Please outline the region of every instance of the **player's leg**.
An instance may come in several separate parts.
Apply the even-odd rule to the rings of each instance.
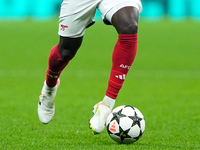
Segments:
[[[56,95],[57,87],[56,85],[58,81],[58,79],[62,71],[72,58],[74,57],[82,42],[83,36],[85,32],[86,27],[91,23],[95,13],[96,8],[97,0],[86,0],[89,2],[82,4],[84,5],[76,5],[80,3],[80,1],[78,0],[63,0],[63,2],[61,6],[61,10],[59,24],[59,31],[60,39],[59,44],[53,47],[50,53],[48,61],[48,68],[46,72],[46,80],[42,89],[41,95],[40,95],[39,99],[38,110],[38,114],[39,118],[42,123],[49,123],[52,119],[54,115],[55,111],[55,107],[54,100]]]
[[[90,126],[94,131],[95,135],[97,133],[101,133],[103,130],[105,126],[105,121],[108,115],[111,111],[114,106],[115,102],[115,98],[116,99],[125,79],[128,72],[131,66],[136,55],[137,49],[137,42],[138,38],[137,35],[137,31],[138,15],[139,13],[137,9],[133,7],[124,7],[115,13],[112,18],[112,23],[113,25],[116,29],[119,34],[119,38],[116,44],[113,52],[112,61],[112,67],[107,89],[106,94],[104,98],[101,102],[94,106],[94,115],[91,119],[90,122]]]
[[[49,87],[53,87],[55,86],[60,75],[62,71],[72,58],[74,57],[82,42],[83,37],[76,38],[72,38],[64,37],[60,36],[60,39],[59,44],[53,47],[50,53],[48,61],[48,68],[46,74],[46,83],[48,86]]]
[[[74,57],[77,51],[80,46],[82,41],[82,37],[76,38],[72,38],[60,37],[60,41],[59,44],[53,47],[50,53],[48,61],[48,68],[46,74],[46,79],[43,86],[40,97],[39,96],[38,112],[39,120],[43,123],[47,124],[51,121],[54,115],[55,111],[55,105],[54,101],[59,83],[59,77],[62,71],[73,57]]]
[[[109,1],[112,3],[111,5],[112,9],[109,9],[109,6],[102,4],[102,10],[107,10],[105,9],[111,10],[104,14],[102,15],[106,15],[104,19],[107,19],[116,29],[119,35],[119,38],[114,49],[112,59],[113,63],[109,80],[108,86],[105,97],[104,98],[101,102],[96,105],[95,106],[94,115],[90,120],[90,126],[94,131],[96,133],[101,133],[103,130],[105,126],[105,122],[108,115],[114,106],[115,102],[115,98],[116,99],[125,79],[128,72],[132,64],[136,54],[137,48],[137,42],[138,38],[137,33],[138,16],[139,14],[138,7],[142,8],[141,4],[138,0],[137,3],[136,3],[132,1],[125,2],[122,0],[117,2],[120,2],[113,7],[112,7],[113,1],[108,0],[106,3]]]
[[[113,52],[112,61],[112,67],[107,89],[106,94],[109,97],[116,99],[120,90],[122,87],[123,83],[125,80],[128,72],[135,58],[137,51],[138,36],[137,32],[138,28],[138,20],[139,12],[137,8],[133,7],[124,7],[119,10],[113,15],[112,19],[112,23],[113,25],[116,29],[118,33],[118,40],[116,44]]]

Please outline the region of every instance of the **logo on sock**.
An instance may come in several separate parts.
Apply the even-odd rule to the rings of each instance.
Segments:
[[[54,79],[57,79],[58,77],[58,75],[52,75],[47,73],[48,76]]]
[[[124,75],[115,75],[116,78],[123,80],[125,80],[126,76],[126,74],[122,74]]]
[[[61,24],[61,29],[60,30],[64,31],[67,27],[68,29],[68,26],[62,25]]]
[[[122,64],[121,63],[120,67],[126,69],[128,69],[129,70],[131,66],[126,65]]]

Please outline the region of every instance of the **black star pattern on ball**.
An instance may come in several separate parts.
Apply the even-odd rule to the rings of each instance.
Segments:
[[[127,116],[133,120],[133,122],[132,126],[136,125],[137,124],[140,128],[141,126],[140,121],[143,119],[139,117],[138,116],[135,112],[135,116]]]
[[[124,131],[120,126],[119,128],[120,132],[116,134],[115,135],[119,136],[121,140],[121,143],[119,144],[122,144],[124,139],[127,138],[132,138],[132,137],[128,135],[128,131],[129,133],[130,129]]]
[[[112,117],[111,121],[116,120],[119,124],[119,121],[121,117],[125,117],[125,115],[120,112],[122,112],[122,108],[121,110],[117,112],[113,112],[113,119]]]

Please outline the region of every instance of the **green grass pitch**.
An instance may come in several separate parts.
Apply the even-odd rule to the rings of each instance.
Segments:
[[[117,38],[115,30],[110,26],[106,26],[102,23],[97,23],[86,31],[85,37],[82,45],[75,58],[70,63],[63,72],[61,76],[61,84],[58,90],[56,101],[56,113],[52,122],[45,126],[39,122],[37,114],[37,107],[38,99],[45,77],[45,73],[47,66],[47,61],[50,49],[58,42],[57,28],[58,26],[57,20],[46,22],[34,22],[30,21],[14,22],[0,22],[0,129],[0,149],[3,150],[31,150],[29,149],[42,150],[46,149],[55,150],[128,150],[136,149],[141,150],[159,150],[164,149],[168,150],[183,149],[200,149],[200,58],[200,44],[199,39],[200,35],[199,24],[189,20],[184,22],[172,22],[168,20],[164,20],[157,22],[149,22],[142,20],[139,23],[139,35],[138,52],[135,61],[119,94],[115,107],[120,105],[127,104],[137,107],[142,112],[145,117],[146,123],[146,129],[141,139],[135,143],[130,145],[120,145],[116,143],[110,138],[105,130],[102,134],[94,136],[88,126],[88,121],[92,114],[92,108],[94,104],[102,100],[104,96],[110,71],[112,51]]]

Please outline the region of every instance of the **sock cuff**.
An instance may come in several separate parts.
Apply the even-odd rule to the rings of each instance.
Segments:
[[[120,34],[118,36],[120,41],[121,40],[127,40],[125,41],[129,40],[128,41],[130,40],[134,42],[138,42],[138,34]]]

